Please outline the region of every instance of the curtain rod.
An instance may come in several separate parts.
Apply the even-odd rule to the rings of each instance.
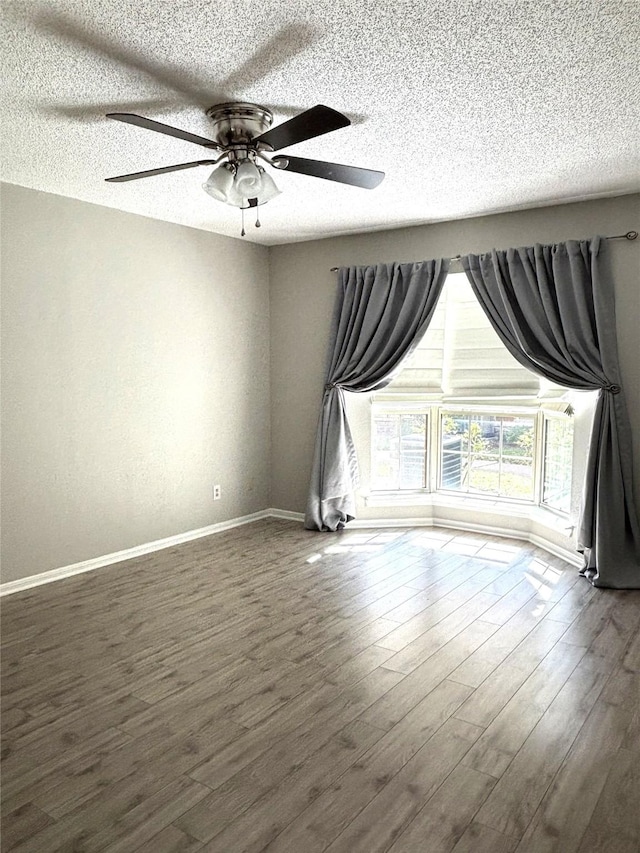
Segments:
[[[618,235],[612,235],[604,238],[608,240],[626,239],[630,241],[637,239],[638,235],[638,232],[634,230],[630,230],[624,234]],[[458,260],[463,256],[457,255],[450,258],[451,261]],[[332,272],[336,272],[341,268],[337,267],[333,267],[329,269]]]

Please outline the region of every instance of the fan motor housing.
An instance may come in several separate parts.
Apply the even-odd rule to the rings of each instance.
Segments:
[[[245,145],[269,129],[273,120],[273,115],[270,110],[256,104],[241,102],[228,102],[210,107],[206,112],[207,116],[211,119],[215,127],[215,139],[218,144],[226,148],[232,146]]]

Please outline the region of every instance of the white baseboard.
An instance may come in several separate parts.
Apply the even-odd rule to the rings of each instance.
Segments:
[[[97,569],[167,548],[172,547],[272,516],[272,510],[264,510],[245,516],[236,518],[140,545],[24,578],[0,584],[0,596],[7,595]]]
[[[585,563],[584,558],[581,554],[575,551],[570,551],[561,547],[551,542],[536,534],[531,533],[526,537],[532,544],[545,550],[577,568],[582,569]]]
[[[430,517],[414,518],[389,519],[385,518],[369,519],[355,519],[348,523],[348,529],[384,528],[423,527],[440,527],[487,534],[507,538],[524,540],[562,559],[569,564],[579,568],[583,567],[583,557],[578,553],[562,547],[536,534],[474,522],[467,522],[446,518],[434,519]],[[305,514],[271,508],[266,511],[267,516],[303,522]]]
[[[270,517],[300,522],[304,522],[304,514],[275,508],[269,508],[262,511],[175,535],[120,551],[5,583],[0,585],[0,597],[101,568],[150,553],[178,545]],[[480,523],[463,522],[451,519],[411,518],[356,520],[349,522],[348,529],[421,527],[442,527],[524,540],[544,549],[568,563],[581,569],[583,563],[580,555],[565,549],[535,534],[494,527]]]
[[[294,521],[304,522],[304,513],[290,511],[274,508],[270,508],[265,511],[268,517],[270,517]]]
[[[566,549],[536,534],[474,522],[469,522],[445,518],[402,518],[388,519],[372,519],[354,520],[348,523],[348,529],[411,527],[439,527],[470,532],[476,532],[506,538],[523,540],[543,549],[578,568],[583,568],[583,559],[579,553]]]

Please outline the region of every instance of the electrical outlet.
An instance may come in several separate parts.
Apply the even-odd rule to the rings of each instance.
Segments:
[[[221,485],[217,484],[213,486],[213,499],[218,501],[221,497]]]

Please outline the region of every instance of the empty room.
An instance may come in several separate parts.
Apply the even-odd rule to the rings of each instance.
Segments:
[[[444,0],[344,3],[327,0],[140,0],[3,0],[2,23],[1,271],[2,275],[1,544],[2,852],[21,853],[636,853],[640,848],[640,77],[640,18],[637,0]]]

